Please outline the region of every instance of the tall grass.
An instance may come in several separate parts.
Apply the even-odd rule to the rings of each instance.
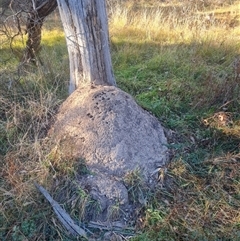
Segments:
[[[147,231],[133,240],[239,240],[239,215],[237,211],[239,207],[239,152],[238,126],[239,120],[239,79],[235,77],[234,68],[234,61],[239,53],[239,4],[217,8],[213,5],[203,6],[183,1],[182,5],[158,7],[151,7],[135,10],[134,5],[129,8],[118,6],[112,14],[113,18],[110,25],[115,71],[120,86],[131,93],[141,105],[155,114],[167,127],[173,129],[168,137],[174,161],[170,164],[166,179],[168,183],[164,189],[156,190],[150,202],[145,211],[145,217],[141,219],[140,227]],[[223,123],[218,117],[223,112],[230,118]],[[206,126],[206,120],[210,120],[211,124]]]
[[[136,234],[133,240],[240,240],[239,228],[240,222],[239,211],[240,205],[239,146],[240,80],[236,73],[234,66],[240,53],[239,36],[240,32],[239,21],[239,1],[207,1],[108,1],[110,38],[114,70],[118,85],[123,89],[133,95],[139,104],[159,118],[166,129],[171,157],[171,161],[165,174],[164,185],[147,194],[147,202],[141,206],[134,220],[130,220],[129,225],[136,226]],[[5,38],[1,34],[0,65],[0,168],[0,240],[73,240],[59,224],[51,210],[36,191],[33,185],[34,180],[43,184],[60,204],[61,202],[76,220],[83,220],[85,211],[91,207],[89,197],[85,190],[77,190],[73,179],[85,167],[82,162],[71,157],[71,152],[64,155],[60,151],[65,146],[47,139],[46,135],[60,104],[67,96],[68,68],[68,57],[63,33],[56,15],[48,19],[43,32],[42,48],[39,58],[43,64],[18,69],[18,61],[24,46],[24,37],[16,38],[11,50]]]

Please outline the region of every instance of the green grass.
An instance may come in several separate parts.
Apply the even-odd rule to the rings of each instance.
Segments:
[[[171,158],[166,172],[163,186],[151,191],[145,190],[137,173],[133,173],[126,181],[129,187],[129,193],[132,201],[139,199],[139,191],[146,191],[147,201],[143,202],[134,218],[129,225],[136,227],[135,234],[132,240],[240,240],[240,234],[240,176],[239,171],[240,163],[239,148],[240,126],[240,92],[239,79],[235,78],[233,64],[235,57],[240,54],[239,47],[239,1],[227,1],[221,6],[214,5],[212,1],[171,2],[151,1],[122,1],[117,4],[113,1],[109,7],[110,17],[109,22],[112,59],[118,86],[132,95],[141,106],[154,114],[168,130],[167,134]],[[28,66],[17,72],[19,59],[25,44],[21,37],[16,38],[10,50],[8,41],[1,34],[0,63],[0,200],[0,240],[75,240],[66,234],[49,206],[35,189],[33,181],[41,182],[57,201],[63,205],[75,220],[82,221],[87,216],[86,211],[93,207],[97,208],[95,203],[91,203],[87,191],[77,189],[74,180],[76,174],[85,171],[84,162],[72,158],[70,150],[63,155],[58,147],[64,148],[64,143],[55,143],[45,138],[47,131],[53,120],[58,107],[67,96],[68,72],[68,57],[63,34],[56,15],[48,19],[43,31],[41,52],[39,57],[44,64],[40,66]],[[226,114],[226,121],[222,122],[220,118],[222,112]],[[205,18],[215,11],[214,19]]]

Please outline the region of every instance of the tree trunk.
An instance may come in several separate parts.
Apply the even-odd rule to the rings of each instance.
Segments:
[[[41,32],[44,19],[52,12],[56,9],[57,5],[57,0],[51,0],[53,1],[45,0],[41,0],[36,2],[36,6],[32,5],[31,10],[29,10],[27,22],[27,30],[28,38],[26,43],[26,47],[21,61],[23,63],[27,63],[31,62],[35,64],[36,64],[36,60],[37,54],[38,53],[40,49],[41,39]]]
[[[105,0],[58,0],[59,9],[65,33],[70,63],[70,77],[69,92],[72,93],[78,86],[86,84],[105,85],[116,85],[112,67],[109,44],[109,40],[107,16],[105,4]]]
[[[23,64],[27,63],[31,63],[36,64],[37,53],[38,53],[40,49],[41,37],[41,33],[42,25],[43,23],[41,19],[38,19],[38,17],[34,12],[29,14],[30,15],[27,20],[27,29],[26,31],[28,35],[28,38],[26,42],[26,47],[23,54],[21,61]]]

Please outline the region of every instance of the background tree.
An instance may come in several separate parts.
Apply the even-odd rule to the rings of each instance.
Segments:
[[[56,9],[57,5],[57,1],[55,0],[38,0],[34,1],[30,1],[33,2],[28,4],[29,8],[28,12],[27,17],[26,31],[28,35],[28,38],[26,43],[26,47],[21,62],[26,63],[31,62],[36,63],[37,53],[39,52],[41,41],[41,36],[42,26],[45,18]]]
[[[30,62],[36,64],[37,55],[40,49],[41,37],[42,26],[45,18],[56,9],[57,5],[57,1],[55,0],[49,1],[51,0],[26,0],[22,1],[18,0],[13,1],[9,0],[2,1],[1,21],[5,29],[9,29],[9,27],[4,23],[9,16],[12,16],[14,24],[18,31],[11,36],[8,35],[9,31],[5,31],[6,34],[10,39],[19,34],[24,34],[22,29],[24,25],[26,27],[25,32],[28,36],[27,35],[26,47],[22,55],[21,62],[24,63],[28,63]]]

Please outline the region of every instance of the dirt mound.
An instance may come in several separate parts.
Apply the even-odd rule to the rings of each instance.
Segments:
[[[91,186],[96,196],[104,196],[104,202],[99,199],[102,209],[106,209],[110,200],[111,203],[117,200],[123,205],[128,203],[127,189],[124,185],[124,178],[130,173],[139,170],[143,180],[148,184],[153,184],[158,175],[152,175],[159,167],[164,166],[168,158],[168,150],[166,146],[167,142],[161,125],[157,119],[137,105],[133,98],[128,94],[113,86],[90,86],[78,89],[64,102],[60,109],[50,133],[57,141],[68,147],[74,157],[82,158],[86,161],[86,165],[91,174],[79,181],[85,186]]]

